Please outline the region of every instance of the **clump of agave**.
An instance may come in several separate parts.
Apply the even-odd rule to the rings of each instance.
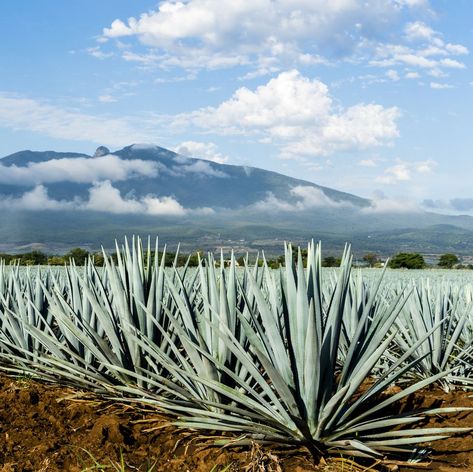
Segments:
[[[243,444],[254,441],[304,445],[315,454],[338,453],[366,457],[382,457],[388,454],[411,454],[419,445],[466,430],[462,428],[415,428],[427,415],[454,412],[460,409],[437,409],[399,413],[396,402],[429,385],[447,380],[456,369],[452,365],[462,352],[462,366],[468,361],[470,351],[457,345],[466,322],[463,315],[452,317],[448,330],[440,331],[441,322],[436,320],[419,330],[425,299],[412,301],[412,292],[400,290],[386,292],[379,281],[368,284],[352,275],[350,248],[345,249],[339,271],[326,273],[321,265],[321,247],[312,242],[308,246],[307,268],[303,266],[301,253],[294,255],[291,245],[285,246],[285,265],[277,270],[256,266],[237,269],[233,255],[228,269],[209,255],[196,269],[164,267],[164,256],[159,260],[157,243],[153,251],[136,238],[118,249],[118,263],[105,255],[105,268],[97,269],[90,260],[82,272],[72,265],[59,274],[50,272],[20,275],[19,268],[0,268],[0,362],[4,369],[30,372],[36,375],[104,391],[151,404],[177,417],[176,424],[187,428],[235,433],[232,443]],[[425,350],[432,337],[448,337],[450,343],[443,350],[442,361],[432,361],[435,369],[427,366]],[[408,377],[412,381],[396,394],[389,395],[389,388]],[[454,304],[445,308],[453,314]]]
[[[448,371],[448,374],[440,378],[437,382],[441,388],[447,392],[457,387],[471,386],[473,382],[473,365],[471,361],[473,357],[473,344],[463,339],[469,329],[470,318],[473,305],[448,285],[442,285],[434,291],[429,281],[422,281],[419,285],[413,288],[412,293],[401,314],[396,322],[398,333],[394,341],[398,351],[405,353],[410,351],[409,360],[417,360],[414,368],[407,371],[407,376],[416,379],[428,378],[439,373]],[[416,350],[411,349],[416,344]]]

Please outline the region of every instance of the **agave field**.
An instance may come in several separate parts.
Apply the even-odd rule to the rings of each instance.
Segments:
[[[135,238],[117,249],[117,262],[105,255],[105,267],[96,268],[91,261],[80,269],[71,264],[63,269],[33,268],[0,265],[0,368],[10,375],[21,375],[89,390],[125,402],[145,404],[172,418],[178,427],[218,436],[216,445],[280,444],[306,448],[314,457],[335,456],[413,462],[424,460],[431,442],[470,431],[465,427],[448,425],[448,417],[468,409],[460,407],[399,409],[398,404],[416,392],[435,387],[447,392],[473,387],[473,279],[455,271],[406,272],[353,269],[349,247],[344,252],[340,269],[321,268],[321,246],[309,242],[306,268],[300,254],[289,245],[285,248],[285,265],[276,271],[258,263],[238,268],[232,256],[229,266],[209,255],[196,268],[164,267],[164,256],[157,258],[158,248]],[[447,418],[440,426],[429,424],[429,417]]]

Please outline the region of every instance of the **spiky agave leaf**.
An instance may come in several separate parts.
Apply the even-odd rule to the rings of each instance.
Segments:
[[[345,310],[350,284],[351,257],[348,247],[345,251],[337,281],[327,301],[322,299],[320,249],[311,243],[308,250],[309,258],[307,272],[303,270],[300,252],[295,265],[291,246],[286,248],[286,266],[281,274],[264,269],[264,280],[261,284],[247,268],[248,290],[241,293],[245,303],[237,312],[239,325],[244,332],[245,343],[241,343],[233,327],[226,322],[226,312],[212,306],[208,298],[203,299],[204,309],[192,312],[188,300],[175,297],[179,316],[169,315],[177,334],[176,342],[172,343],[173,356],[165,354],[136,329],[135,336],[152,364],[164,366],[175,385],[188,391],[185,403],[152,399],[180,417],[178,424],[190,428],[240,432],[262,441],[277,441],[303,444],[313,451],[319,450],[364,456],[378,456],[386,453],[413,451],[419,443],[441,439],[446,434],[465,431],[461,428],[434,432],[430,429],[407,429],[421,417],[418,412],[395,414],[393,404],[449,374],[448,370],[424,379],[392,396],[382,396],[387,388],[398,381],[407,370],[415,367],[418,360],[405,365],[406,361],[425,339],[421,340],[383,372],[374,383],[369,384],[369,375],[397,334],[392,328],[409,295],[401,293],[373,310],[377,290],[370,293],[346,346],[345,362],[341,370],[337,361]],[[228,352],[244,369],[244,377],[228,363]],[[220,342],[207,342],[217,338],[224,343],[226,356],[219,355]],[[178,287],[169,282],[170,291],[177,293]]]
[[[438,385],[447,392],[457,386],[473,386],[473,366],[471,362],[473,354],[473,344],[462,342],[462,337],[467,325],[472,306],[471,302],[465,303],[460,293],[454,291],[450,284],[443,284],[442,289],[433,291],[429,280],[423,280],[413,289],[413,293],[400,316],[396,322],[399,332],[394,341],[397,352],[406,353],[416,342],[418,347],[407,360],[419,359],[414,369],[408,371],[407,375],[415,379],[427,378],[440,372],[450,370],[449,374],[438,380]],[[421,344],[417,342],[421,339],[425,339]]]

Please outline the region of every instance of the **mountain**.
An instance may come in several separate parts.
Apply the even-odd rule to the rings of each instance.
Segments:
[[[466,216],[449,216],[426,212],[383,212],[370,200],[274,172],[252,167],[223,164],[184,156],[154,145],[131,145],[112,153],[103,145],[93,154],[22,151],[0,159],[0,206],[3,216],[0,228],[0,251],[26,249],[37,244],[52,252],[59,252],[78,245],[96,248],[102,244],[110,248],[114,240],[133,233],[157,235],[171,244],[182,242],[187,249],[210,249],[233,246],[242,251],[264,248],[271,253],[280,252],[283,239],[301,243],[310,238],[322,239],[328,251],[338,250],[349,240],[357,251],[373,250],[385,254],[409,249],[433,253],[448,250],[465,254],[473,250],[473,218]]]
[[[333,201],[349,203],[361,207],[369,205],[369,200],[273,172],[252,167],[221,164],[201,159],[189,158],[157,146],[132,145],[112,153],[121,159],[130,162],[143,161],[155,164],[158,174],[150,177],[145,175],[120,181],[114,181],[113,186],[119,190],[122,195],[133,195],[138,198],[150,195],[161,197],[172,195],[180,204],[187,208],[196,208],[203,207],[237,209],[262,201],[270,194],[289,202],[294,202],[298,199],[291,193],[291,189],[298,186],[308,186],[320,190]],[[7,166],[27,167],[32,164],[45,164],[55,160],[76,159],[80,158],[92,161],[103,156],[109,150],[101,145],[95,157],[74,153],[66,153],[22,151],[0,159],[0,164]],[[57,200],[71,200],[75,197],[88,198],[90,182],[73,182],[69,180],[49,183],[47,185],[49,196]],[[11,184],[2,184],[0,179],[0,194],[6,195],[17,194],[31,188],[31,184],[16,184],[13,190]]]

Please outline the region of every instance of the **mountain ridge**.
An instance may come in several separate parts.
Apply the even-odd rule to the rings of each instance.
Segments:
[[[248,249],[280,247],[282,240],[301,241],[311,238],[322,239],[328,249],[342,246],[344,241],[351,241],[356,249],[390,253],[400,248],[431,252],[448,250],[466,253],[473,251],[473,217],[445,215],[425,211],[397,213],[376,211],[371,200],[311,182],[255,167],[216,163],[209,160],[185,156],[158,146],[134,144],[112,152],[100,146],[94,156],[82,153],[46,151],[20,151],[0,159],[0,197],[0,203],[5,217],[0,228],[0,238],[5,248],[36,243],[51,247],[112,245],[114,238],[133,233],[162,235],[175,244],[178,240],[190,248],[213,248],[233,244]]]
[[[328,198],[338,202],[345,202],[362,207],[370,206],[369,200],[355,195],[316,184],[312,182],[287,176],[276,172],[249,166],[242,166],[218,163],[208,160],[185,156],[158,146],[135,145],[125,147],[109,154],[128,161],[138,160],[156,163],[166,178],[162,179],[160,174],[150,179],[141,178],[139,188],[135,188],[133,179],[128,179],[114,184],[124,194],[134,193],[140,195],[154,194],[160,196],[174,195],[181,204],[193,207],[212,206],[212,199],[221,203],[223,208],[237,208],[236,202],[240,202],[240,208],[265,199],[269,192],[276,193],[280,197],[295,201],[290,192],[292,187],[301,186],[310,186],[321,190]],[[0,164],[9,166],[26,167],[30,164],[37,164],[55,160],[77,158],[98,159],[86,154],[49,151],[28,151],[14,153],[0,159]],[[50,183],[50,193],[53,198],[64,199],[70,196],[68,190],[55,183]],[[198,188],[190,196],[187,191],[189,187],[180,185],[183,176]],[[86,197],[90,184],[75,187],[76,196]],[[238,188],[230,188],[224,178],[238,179]],[[209,195],[207,185],[210,180],[215,193]],[[195,193],[200,193],[201,201],[196,200]],[[0,195],[4,193],[0,182]]]

